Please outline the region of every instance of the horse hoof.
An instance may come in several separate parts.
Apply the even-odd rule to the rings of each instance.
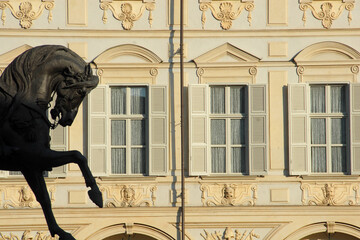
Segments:
[[[88,191],[89,198],[99,207],[102,208],[103,206],[103,200],[102,195],[99,189],[96,187],[97,188],[92,188],[92,189]]]

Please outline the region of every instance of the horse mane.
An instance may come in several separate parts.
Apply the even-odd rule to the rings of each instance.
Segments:
[[[85,61],[77,56],[74,52],[67,48],[63,46],[57,45],[44,45],[29,49],[14,59],[8,66],[4,71],[0,78],[0,88],[6,91],[13,96],[17,94],[26,92],[30,85],[32,81],[36,80],[33,75],[32,75],[35,69],[44,64],[52,57],[59,57],[68,55],[70,58],[78,60],[77,63],[85,66]]]

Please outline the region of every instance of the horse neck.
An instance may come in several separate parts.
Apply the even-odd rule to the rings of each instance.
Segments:
[[[57,89],[59,85],[64,79],[63,73],[67,67],[71,66],[75,66],[76,70],[77,68],[81,69],[82,66],[78,66],[80,65],[72,59],[63,57],[64,58],[54,58],[48,61],[45,65],[40,67],[37,71],[39,77],[33,82],[32,91],[32,95],[37,97],[35,99],[45,102],[49,103],[52,99],[52,95]]]

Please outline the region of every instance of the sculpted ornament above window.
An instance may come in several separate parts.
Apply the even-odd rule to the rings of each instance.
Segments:
[[[53,238],[48,232],[44,233],[45,232],[39,231],[35,232],[30,230],[26,230],[22,233],[22,235],[17,234],[19,233],[11,233],[13,232],[6,233],[0,232],[0,240],[19,240],[17,239],[26,240],[56,240],[60,238],[57,236]]]
[[[52,19],[52,10],[54,7],[54,0],[29,0],[25,1],[19,0],[0,0],[0,8],[2,11],[1,15],[1,19],[4,26],[6,19],[6,13],[5,9],[8,8],[11,12],[14,17],[19,20],[19,23],[22,28],[27,29],[32,26],[32,21],[40,17],[45,9],[49,11],[48,18],[48,22],[50,23]]]
[[[103,11],[103,16],[102,21],[103,19],[104,24],[108,21],[107,12],[109,9],[112,13],[114,18],[122,22],[122,27],[126,30],[131,30],[133,26],[135,21],[139,20],[142,16],[145,10],[149,11],[148,21],[151,28],[153,19],[152,12],[155,8],[155,0],[135,0],[131,1],[115,0],[100,0],[100,7]]]
[[[299,0],[300,4],[300,9],[304,12],[302,20],[303,20],[305,26],[306,20],[306,13],[307,9],[311,10],[313,16],[317,19],[322,21],[323,27],[328,29],[331,27],[334,20],[338,19],[344,10],[344,9],[348,11],[348,18],[349,26],[352,19],[351,11],[354,9],[355,0],[333,0],[329,1],[321,0]]]
[[[226,227],[225,232],[217,231],[210,233],[206,230],[204,230],[205,234],[201,233],[201,237],[202,236],[204,240],[229,240],[233,239],[238,240],[249,240],[260,239],[260,235],[256,234],[253,229],[250,232],[246,230],[244,231],[236,229],[235,231],[230,227]]]
[[[254,0],[235,0],[225,1],[203,0],[199,0],[200,5],[200,9],[202,12],[202,24],[203,30],[205,26],[206,18],[205,12],[210,9],[214,18],[220,21],[220,26],[225,30],[230,29],[232,25],[232,21],[237,19],[244,9],[249,12],[247,18],[250,26],[252,21],[251,12],[254,8]]]

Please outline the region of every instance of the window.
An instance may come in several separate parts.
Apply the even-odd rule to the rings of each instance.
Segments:
[[[111,85],[100,85],[89,94],[89,150],[88,152],[89,164],[94,176],[130,176],[128,175],[139,176],[145,175],[158,176],[167,175],[168,171],[168,122],[167,87],[158,85],[150,86]]]
[[[245,96],[246,86],[210,86],[211,103],[210,120],[211,146],[211,173],[245,173],[246,171],[245,159],[246,153],[246,144],[245,125],[247,118],[245,107]]]
[[[266,92],[266,85],[257,84],[251,85],[219,85],[195,84],[189,86],[189,123],[190,175],[217,175],[221,174],[254,175],[264,175],[267,171],[267,154],[268,149],[267,144],[267,115]]]
[[[318,84],[299,83],[295,84],[290,84],[288,88],[289,104],[289,163],[291,175],[328,174],[360,174],[360,107],[359,103],[360,99],[360,85],[356,83],[344,84]]]
[[[311,172],[316,173],[347,173],[347,166],[348,138],[346,129],[348,118],[346,98],[347,94],[346,95],[347,90],[345,85],[310,85],[310,107],[311,157]]]
[[[112,87],[111,90],[111,174],[145,174],[147,149],[146,129],[147,123],[147,91],[146,87]]]

